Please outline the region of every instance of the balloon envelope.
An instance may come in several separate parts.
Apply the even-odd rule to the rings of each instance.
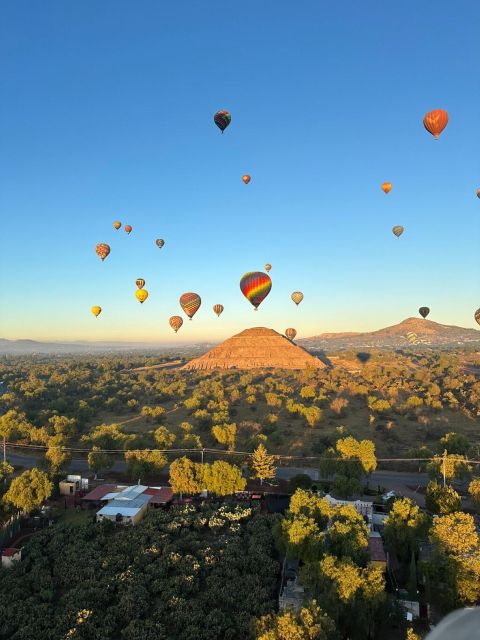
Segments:
[[[125,225],[124,229],[127,234],[130,234],[132,230],[132,226],[130,225]]]
[[[95,317],[98,317],[102,310],[100,306],[92,306],[91,309],[91,311]]]
[[[223,305],[219,304],[215,304],[213,307],[213,311],[215,312],[217,316],[220,316],[224,309]]]
[[[430,309],[427,307],[420,307],[419,310],[419,314],[425,319],[428,315],[430,313]]]
[[[191,292],[187,292],[182,295],[179,300],[180,305],[187,316],[191,319],[195,314],[198,310],[201,305],[201,299],[199,295]]]
[[[293,328],[287,328],[285,332],[286,337],[290,340],[293,341],[293,340],[297,334],[297,331]]]
[[[175,332],[176,334],[183,324],[183,320],[182,317],[178,316],[173,316],[169,318],[169,323],[172,328]]]
[[[142,289],[143,288],[145,284],[145,280],[141,278],[138,278],[136,281],[136,287],[137,285],[138,289]]]
[[[264,269],[265,267],[265,271],[269,272],[271,270],[272,266],[270,263],[266,263]]]
[[[447,111],[441,109],[437,109],[426,114],[423,121],[424,126],[427,131],[433,135],[435,139],[438,139],[440,133],[444,130],[447,125],[449,117]]]
[[[137,299],[141,303],[143,303],[148,297],[148,291],[144,289],[138,289],[135,293],[135,295]]]
[[[251,181],[251,177],[248,175],[244,175],[242,178],[242,179],[245,184],[247,184]]]
[[[381,187],[385,194],[388,194],[392,188],[392,184],[389,182],[384,182]]]
[[[156,244],[158,248],[162,248],[163,247],[165,243],[163,239],[157,239],[156,242]]]
[[[397,237],[399,237],[403,234],[404,230],[404,227],[400,225],[396,225],[398,226],[394,226],[392,230],[393,234]]]
[[[479,199],[480,197],[480,187],[478,190],[477,188],[476,194]]]
[[[304,297],[303,293],[299,291],[296,291],[291,294],[291,298],[297,306],[301,303]]]
[[[121,226],[122,226],[120,221],[114,221],[113,223],[113,227],[117,230],[121,228]]]
[[[258,307],[270,292],[272,285],[271,278],[266,273],[260,272],[246,272],[240,280],[240,288],[243,294],[256,310]]]
[[[101,259],[103,261],[109,255],[110,251],[110,247],[108,244],[104,243],[100,243],[96,245],[96,249],[95,249],[97,254]]]
[[[215,113],[214,117],[214,121],[218,128],[223,132],[229,125],[231,121],[231,115],[228,111],[222,110]]]
[[[480,325],[480,308],[475,312],[474,317],[477,323]]]

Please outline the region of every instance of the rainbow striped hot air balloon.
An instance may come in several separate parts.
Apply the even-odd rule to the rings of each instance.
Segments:
[[[191,292],[187,292],[182,295],[179,300],[180,305],[185,313],[189,318],[191,320],[200,307],[201,305],[201,299],[199,295]]]
[[[217,126],[221,131],[223,135],[224,130],[228,127],[231,121],[231,116],[230,112],[223,110],[219,110],[221,111],[216,112],[214,116],[214,121]]]
[[[240,279],[240,287],[243,294],[249,301],[253,305],[256,310],[269,293],[272,286],[271,278],[265,273],[261,272],[248,272]]]

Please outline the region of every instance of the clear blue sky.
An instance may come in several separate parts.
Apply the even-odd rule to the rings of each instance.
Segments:
[[[480,186],[480,85],[478,76],[480,4],[475,0],[460,2],[406,0],[398,3],[247,0],[218,3],[199,1],[123,0],[12,0],[3,3],[0,27],[0,182],[1,338],[173,341],[222,338],[249,326],[296,327],[300,338],[325,331],[377,329],[416,314],[420,305],[431,307],[430,320],[476,328],[472,313],[480,306],[480,202],[475,193]],[[271,261],[273,290],[256,314],[239,291],[239,278],[247,271],[261,269]],[[174,336],[167,318],[180,312],[178,298],[185,291],[197,291],[204,300],[199,313]],[[450,123],[437,142],[423,129],[423,114],[438,107],[449,111]],[[233,121],[222,137],[212,120],[216,110],[229,109]],[[150,296],[143,306],[133,297],[137,277],[144,277]],[[96,242],[108,242],[113,250],[103,264],[94,252]],[[115,218],[134,227],[130,236],[111,227]],[[289,300],[292,290],[302,289],[306,298],[298,308]],[[407,229],[399,240],[390,231],[398,223]],[[210,307],[217,302],[226,306],[219,320]],[[388,197],[379,187],[386,179],[394,184]],[[96,303],[104,308],[97,320],[89,310]],[[248,187],[240,179],[245,172],[253,177]],[[154,244],[159,236],[167,242],[161,251]]]

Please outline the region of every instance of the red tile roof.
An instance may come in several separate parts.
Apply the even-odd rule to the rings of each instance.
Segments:
[[[116,490],[117,485],[113,484],[104,484],[97,487],[83,497],[82,500],[99,501],[107,494]]]
[[[153,497],[149,500],[149,504],[165,504],[172,500],[173,496],[173,490],[169,487],[158,488],[154,488],[148,487],[143,493],[143,495],[149,495]]]
[[[14,548],[7,548],[3,550],[2,555],[2,556],[6,557],[10,557],[15,555],[16,554],[20,551],[20,549]]]
[[[369,546],[371,561],[376,562],[386,562],[386,557],[384,549],[383,542],[381,537],[369,537]]]

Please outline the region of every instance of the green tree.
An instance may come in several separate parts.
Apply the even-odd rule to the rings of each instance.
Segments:
[[[194,494],[198,493],[203,489],[201,465],[192,461],[188,457],[184,456],[173,461],[170,465],[170,484],[174,493],[184,494]]]
[[[398,558],[406,562],[412,553],[418,552],[418,543],[427,534],[428,526],[428,517],[421,510],[418,505],[405,496],[394,501],[388,516],[385,522],[385,527],[384,534],[387,547],[396,554]]]
[[[369,536],[368,529],[362,516],[352,505],[341,505],[336,507],[331,517],[327,533],[327,547],[330,552],[338,558],[351,558],[355,563],[361,564],[366,561]]]
[[[252,456],[252,465],[255,475],[255,477],[260,479],[261,483],[266,479],[274,478],[276,470],[274,464],[274,456],[268,455],[267,451],[264,445],[260,443],[253,453]]]
[[[467,456],[470,450],[471,446],[469,440],[464,435],[453,432],[449,432],[443,436],[440,440],[441,450],[446,450],[450,454],[455,454],[463,456]]]
[[[246,485],[246,480],[242,475],[241,468],[223,461],[216,461],[210,465],[203,465],[202,472],[203,485],[206,490],[220,496],[232,495],[237,491],[241,491],[245,489]]]
[[[113,465],[113,458],[111,454],[104,453],[99,447],[93,446],[91,451],[88,454],[88,458],[87,458],[89,467],[94,471],[96,477],[98,473],[102,470],[109,470]]]
[[[167,465],[167,459],[164,454],[158,451],[140,450],[131,450],[125,452],[124,456],[127,463],[129,472],[132,478],[140,478],[160,472]]]
[[[0,482],[5,481],[7,477],[12,475],[14,471],[14,467],[6,461],[1,461],[0,464]]]
[[[433,460],[427,465],[427,470],[431,478],[435,480],[439,480],[444,479],[450,482],[455,478],[460,479],[468,476],[471,472],[471,465],[469,465],[468,460],[465,456],[457,454],[448,454],[445,449],[443,456],[434,456]]]
[[[4,502],[28,513],[39,507],[51,494],[53,486],[46,473],[35,468],[25,471],[17,477],[13,479],[8,490],[3,497]]]
[[[237,430],[237,425],[234,423],[228,424],[216,425],[212,427],[212,434],[220,444],[226,445],[229,451],[234,450],[235,446],[235,441]]]
[[[418,594],[417,575],[416,566],[415,553],[412,551],[410,565],[409,578],[407,584],[407,589],[410,601],[414,601],[418,600]]]
[[[71,459],[71,452],[67,450],[67,443],[66,438],[61,434],[60,434],[49,437],[47,443],[48,447],[46,451],[45,456],[49,463],[52,473],[56,473],[65,468],[67,464]]]
[[[259,619],[256,624],[255,635],[256,640],[331,640],[336,637],[334,621],[317,605],[316,600],[312,600],[307,606],[301,608],[299,612],[287,610],[277,614],[269,614]]]
[[[475,507],[477,511],[480,511],[480,477],[471,481],[469,485],[468,490],[469,496]]]
[[[175,434],[171,432],[164,426],[160,426],[155,430],[154,435],[155,440],[157,445],[160,449],[170,449],[175,442],[176,438]]]
[[[461,510],[461,499],[458,493],[448,484],[444,487],[436,482],[429,482],[426,492],[426,508],[431,514],[443,515],[455,512]]]
[[[292,492],[299,488],[302,489],[308,489],[312,486],[312,481],[311,477],[307,474],[297,474],[290,479],[289,483],[289,487]]]

